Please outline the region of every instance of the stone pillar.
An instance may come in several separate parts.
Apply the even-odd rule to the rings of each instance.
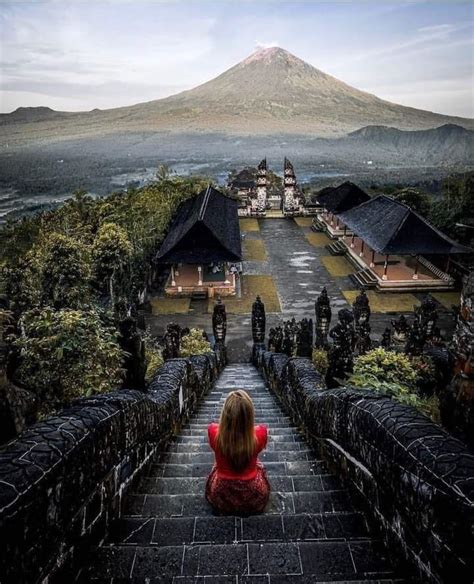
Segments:
[[[197,269],[198,271],[198,285],[201,286],[203,285],[202,274],[202,266],[199,265]]]
[[[328,341],[328,335],[332,314],[329,299],[325,286],[322,290],[315,303],[315,309],[316,347],[323,347],[327,345]]]
[[[386,254],[385,258],[384,267],[384,272],[382,278],[384,280],[388,280],[387,271],[388,273],[388,262],[389,254]]]
[[[226,333],[227,323],[227,319],[225,307],[220,297],[218,297],[214,307],[212,319],[212,324],[214,337],[216,344],[225,344]]]
[[[252,335],[254,343],[264,343],[265,341],[266,317],[264,304],[261,299],[258,295],[252,307]]]

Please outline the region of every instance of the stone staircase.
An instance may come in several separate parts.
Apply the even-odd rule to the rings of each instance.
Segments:
[[[269,392],[257,370],[249,364],[235,364],[225,368],[219,379],[194,416],[166,451],[156,456],[133,493],[126,497],[122,518],[116,522],[107,540],[96,552],[77,578],[79,582],[180,584],[309,584],[313,582],[405,583],[395,572],[379,539],[372,533],[362,512],[357,509],[348,492],[339,481],[313,453]],[[207,424],[217,420],[226,394],[234,388],[244,388],[254,399],[257,423],[265,423],[269,430],[269,445],[260,456],[266,467],[272,488],[271,498],[264,514],[250,517],[216,516],[204,498],[205,481],[213,462],[213,455],[207,443]]]

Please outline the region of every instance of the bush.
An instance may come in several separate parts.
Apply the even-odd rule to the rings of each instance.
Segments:
[[[163,364],[164,360],[161,349],[156,341],[156,339],[150,335],[148,329],[143,336],[145,343],[145,356],[146,364],[145,383],[148,385],[158,370]]]
[[[368,379],[372,379],[377,382],[382,383],[400,385],[405,387],[409,390],[414,390],[416,386],[416,372],[408,357],[404,354],[386,350],[382,348],[378,348],[356,358],[354,366],[354,372],[353,377],[357,379],[361,376]]]
[[[115,329],[102,321],[98,312],[91,308],[83,311],[67,309],[56,311],[50,308],[32,310],[25,313],[20,320],[21,336],[14,341],[14,345],[20,350],[21,363],[18,372],[20,382],[37,394],[40,399],[42,410],[47,412],[63,406],[75,398],[111,390],[120,385],[123,373],[121,366],[123,354],[117,341],[117,333]]]
[[[328,370],[329,366],[328,352],[323,349],[320,349],[314,348],[312,352],[312,361],[316,369],[324,378]]]
[[[377,348],[355,359],[354,372],[348,380],[348,385],[361,388],[373,390],[388,396],[400,402],[418,409],[434,421],[439,423],[439,406],[436,397],[426,398],[420,397],[416,392],[417,385],[420,375],[431,374],[429,357],[424,356],[413,363],[405,354],[388,351],[382,348]]]
[[[187,357],[195,355],[205,354],[211,352],[211,345],[206,339],[202,330],[192,328],[190,332],[181,338],[180,351],[180,357]]]

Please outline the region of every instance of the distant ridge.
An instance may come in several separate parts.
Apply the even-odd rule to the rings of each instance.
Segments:
[[[20,108],[13,113],[0,115],[3,138],[12,142],[39,139],[59,140],[74,137],[99,136],[114,133],[161,131],[210,133],[214,132],[254,136],[261,135],[290,134],[310,136],[337,137],[356,132],[378,132],[371,127],[387,126],[400,130],[424,130],[441,126],[474,129],[474,120],[448,116],[395,104],[354,88],[316,68],[281,48],[274,47],[259,50],[217,77],[195,88],[167,98],[120,108],[73,113],[57,112],[48,108]]]

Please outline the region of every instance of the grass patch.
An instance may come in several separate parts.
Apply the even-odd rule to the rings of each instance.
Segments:
[[[372,312],[378,313],[401,312],[399,313],[413,312],[415,306],[420,306],[420,302],[412,293],[378,293],[372,290],[366,291],[366,292]],[[361,291],[358,290],[351,290],[342,292],[348,303],[352,305],[355,299]]]
[[[240,220],[239,218],[239,223],[241,232],[256,232],[260,231],[258,220],[254,218],[241,218]]]
[[[312,232],[305,233],[305,237],[310,244],[314,247],[323,247],[331,243],[331,240],[324,233]]]
[[[301,227],[311,227],[313,220],[313,218],[311,217],[297,217],[293,220]]]
[[[452,306],[458,306],[460,302],[460,292],[435,292],[430,294],[444,307],[449,310],[451,310]]]
[[[233,297],[229,297],[223,298],[227,313],[234,314],[250,314],[253,302],[258,294],[265,305],[266,313],[277,312],[281,312],[281,308],[276,286],[272,277],[268,275],[245,275],[241,277],[241,285],[242,293],[241,298]],[[212,313],[216,299],[209,299],[208,306],[208,312]]]
[[[344,257],[338,256],[331,256],[322,256],[321,261],[324,266],[330,275],[334,277],[341,277],[348,276],[354,272],[354,268]]]
[[[190,298],[167,298],[155,297],[150,299],[151,309],[153,315],[182,314],[188,313],[190,304]]]
[[[244,255],[243,259],[249,261],[267,261],[267,255],[264,243],[261,239],[243,239],[243,249]]]

